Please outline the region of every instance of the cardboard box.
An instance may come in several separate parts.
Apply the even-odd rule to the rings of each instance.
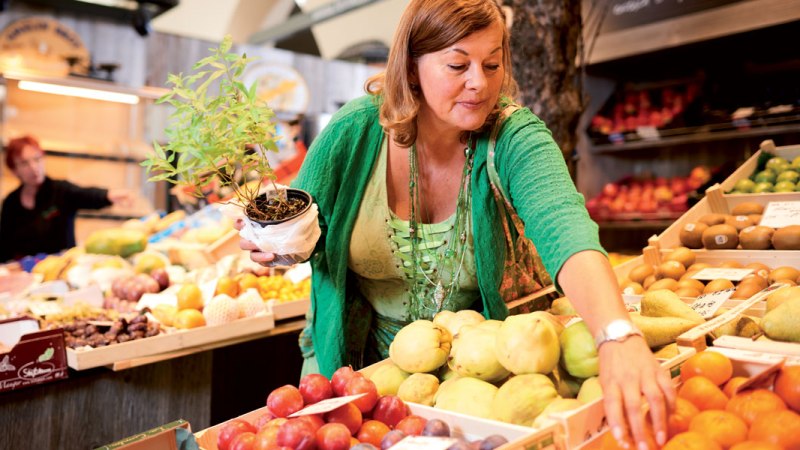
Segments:
[[[63,329],[58,329],[39,331],[39,322],[35,319],[23,317],[0,321],[0,342],[6,347],[12,347],[9,351],[0,353],[0,392],[8,391],[68,378]]]
[[[133,450],[185,450],[198,449],[197,444],[191,432],[190,425],[186,420],[181,419],[123,439],[113,443],[100,447],[95,450],[114,450],[118,449]]]

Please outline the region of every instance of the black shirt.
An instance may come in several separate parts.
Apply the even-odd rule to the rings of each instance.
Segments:
[[[21,186],[9,194],[4,201],[0,215],[0,262],[40,253],[51,254],[75,246],[74,225],[77,209],[97,209],[112,205],[107,198],[107,189],[81,187],[64,180],[54,180],[46,177],[36,195],[34,210],[28,209],[21,204]]]

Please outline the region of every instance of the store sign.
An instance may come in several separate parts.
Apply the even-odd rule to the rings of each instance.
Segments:
[[[69,72],[86,72],[90,63],[90,55],[79,35],[68,26],[50,17],[35,16],[17,20],[7,25],[0,34],[0,69],[4,71],[31,71],[51,75],[65,75]],[[72,67],[67,63],[69,58],[72,62]]]
[[[603,22],[602,33],[606,33],[674,18],[739,2],[743,0],[612,0],[608,6],[608,10]],[[590,11],[592,2],[588,5],[584,1],[584,11]],[[593,9],[600,9],[603,2],[597,2]]]

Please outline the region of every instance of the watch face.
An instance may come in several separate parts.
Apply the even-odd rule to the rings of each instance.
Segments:
[[[629,322],[622,320],[615,320],[610,323],[607,327],[607,332],[608,338],[612,339],[616,339],[626,335],[630,332],[632,328]]]

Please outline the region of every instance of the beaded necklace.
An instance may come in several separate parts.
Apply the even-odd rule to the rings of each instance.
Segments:
[[[440,311],[447,305],[459,288],[458,282],[460,273],[463,266],[467,243],[467,231],[471,218],[471,192],[470,177],[474,152],[469,145],[465,148],[465,161],[461,176],[452,235],[444,251],[431,251],[426,248],[420,248],[419,242],[424,237],[422,227],[418,226],[417,211],[420,201],[420,192],[416,142],[409,151],[409,201],[410,205],[409,222],[409,235],[411,243],[411,283],[410,315],[412,320],[431,317]],[[421,297],[416,279],[417,269],[423,274],[425,281],[435,288],[432,301]],[[423,266],[422,259],[429,259],[428,267]],[[428,258],[423,258],[422,251],[428,252]]]

